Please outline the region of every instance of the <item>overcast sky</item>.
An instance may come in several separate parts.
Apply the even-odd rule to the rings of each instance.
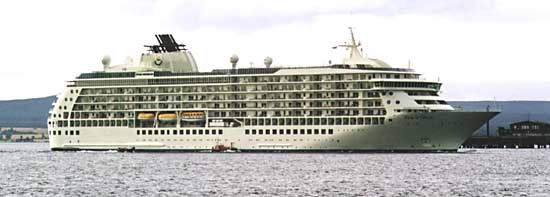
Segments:
[[[442,96],[450,100],[550,100],[550,1],[459,0],[431,1],[398,0],[348,1],[343,0],[315,1],[278,0],[264,1],[152,1],[148,0],[116,1],[111,0],[77,1],[32,1],[19,0],[0,2],[0,52],[2,59],[0,77],[1,89],[0,100],[40,97],[57,94],[63,90],[64,82],[73,79],[81,73],[102,70],[101,59],[104,55],[111,55],[114,64],[123,62],[128,56],[137,61],[140,54],[145,51],[144,44],[156,44],[154,33],[172,33],[177,41],[186,44],[193,53],[201,71],[209,71],[216,68],[230,68],[229,57],[233,54],[240,55],[239,67],[261,66],[265,56],[273,56],[275,66],[303,66],[327,64],[329,60],[339,63],[347,51],[330,49],[336,44],[341,43],[349,38],[348,26],[353,27],[368,56],[383,60],[395,67],[406,67],[410,58],[413,68],[428,78],[443,82]]]

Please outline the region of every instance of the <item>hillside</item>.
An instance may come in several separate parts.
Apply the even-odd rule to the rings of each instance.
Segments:
[[[495,103],[494,101],[449,101],[451,105],[465,109],[485,109],[489,104],[493,110],[495,106],[503,112],[500,114],[491,121],[491,133],[495,134],[497,127],[502,126],[507,127],[510,123],[528,119],[541,121],[550,122],[550,101],[499,101]],[[46,127],[46,122],[48,111],[51,107],[51,103],[55,100],[55,96],[49,96],[49,97],[29,99],[20,100],[0,101],[0,127]],[[479,133],[485,133],[485,128],[480,128]]]
[[[55,100],[55,96],[48,96],[50,97],[17,100],[0,101],[0,127],[4,128],[11,127],[34,127],[38,128],[40,127],[44,128],[47,126],[46,123],[48,112],[51,107],[52,102]]]

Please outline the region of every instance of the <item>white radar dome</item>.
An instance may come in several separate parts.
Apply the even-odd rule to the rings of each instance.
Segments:
[[[102,59],[102,61],[101,61],[103,66],[106,67],[110,65],[111,61],[111,57],[109,55],[105,55]]]

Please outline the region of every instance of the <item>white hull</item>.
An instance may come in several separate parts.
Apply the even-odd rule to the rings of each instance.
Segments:
[[[146,128],[146,130],[170,130],[170,135],[137,135],[138,128],[109,128],[105,127],[87,128],[66,128],[61,131],[62,135],[50,135],[50,147],[54,150],[108,150],[124,148],[133,148],[137,151],[193,151],[210,150],[213,146],[220,144],[231,146],[243,151],[398,151],[455,151],[471,134],[488,120],[497,114],[497,112],[431,112],[405,116],[395,117],[392,122],[381,125],[321,125],[299,126],[275,126],[228,128],[217,127],[203,128]],[[245,135],[245,129],[268,129],[272,130],[301,129],[333,129],[333,134],[309,134]],[[223,130],[223,134],[209,135],[180,135],[178,131],[187,129],[210,129]],[[66,130],[79,130],[79,135],[64,135]],[[172,130],[177,130],[177,134],[173,135]]]

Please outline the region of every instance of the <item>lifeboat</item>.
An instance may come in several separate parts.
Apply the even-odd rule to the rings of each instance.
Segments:
[[[173,121],[177,120],[177,115],[174,113],[162,113],[164,114],[159,114],[159,120],[164,121]]]
[[[197,121],[204,120],[205,118],[205,113],[203,112],[182,112],[181,117],[182,120],[185,121]]]
[[[150,120],[154,119],[155,116],[154,113],[139,113],[137,117],[137,119],[142,120]]]

